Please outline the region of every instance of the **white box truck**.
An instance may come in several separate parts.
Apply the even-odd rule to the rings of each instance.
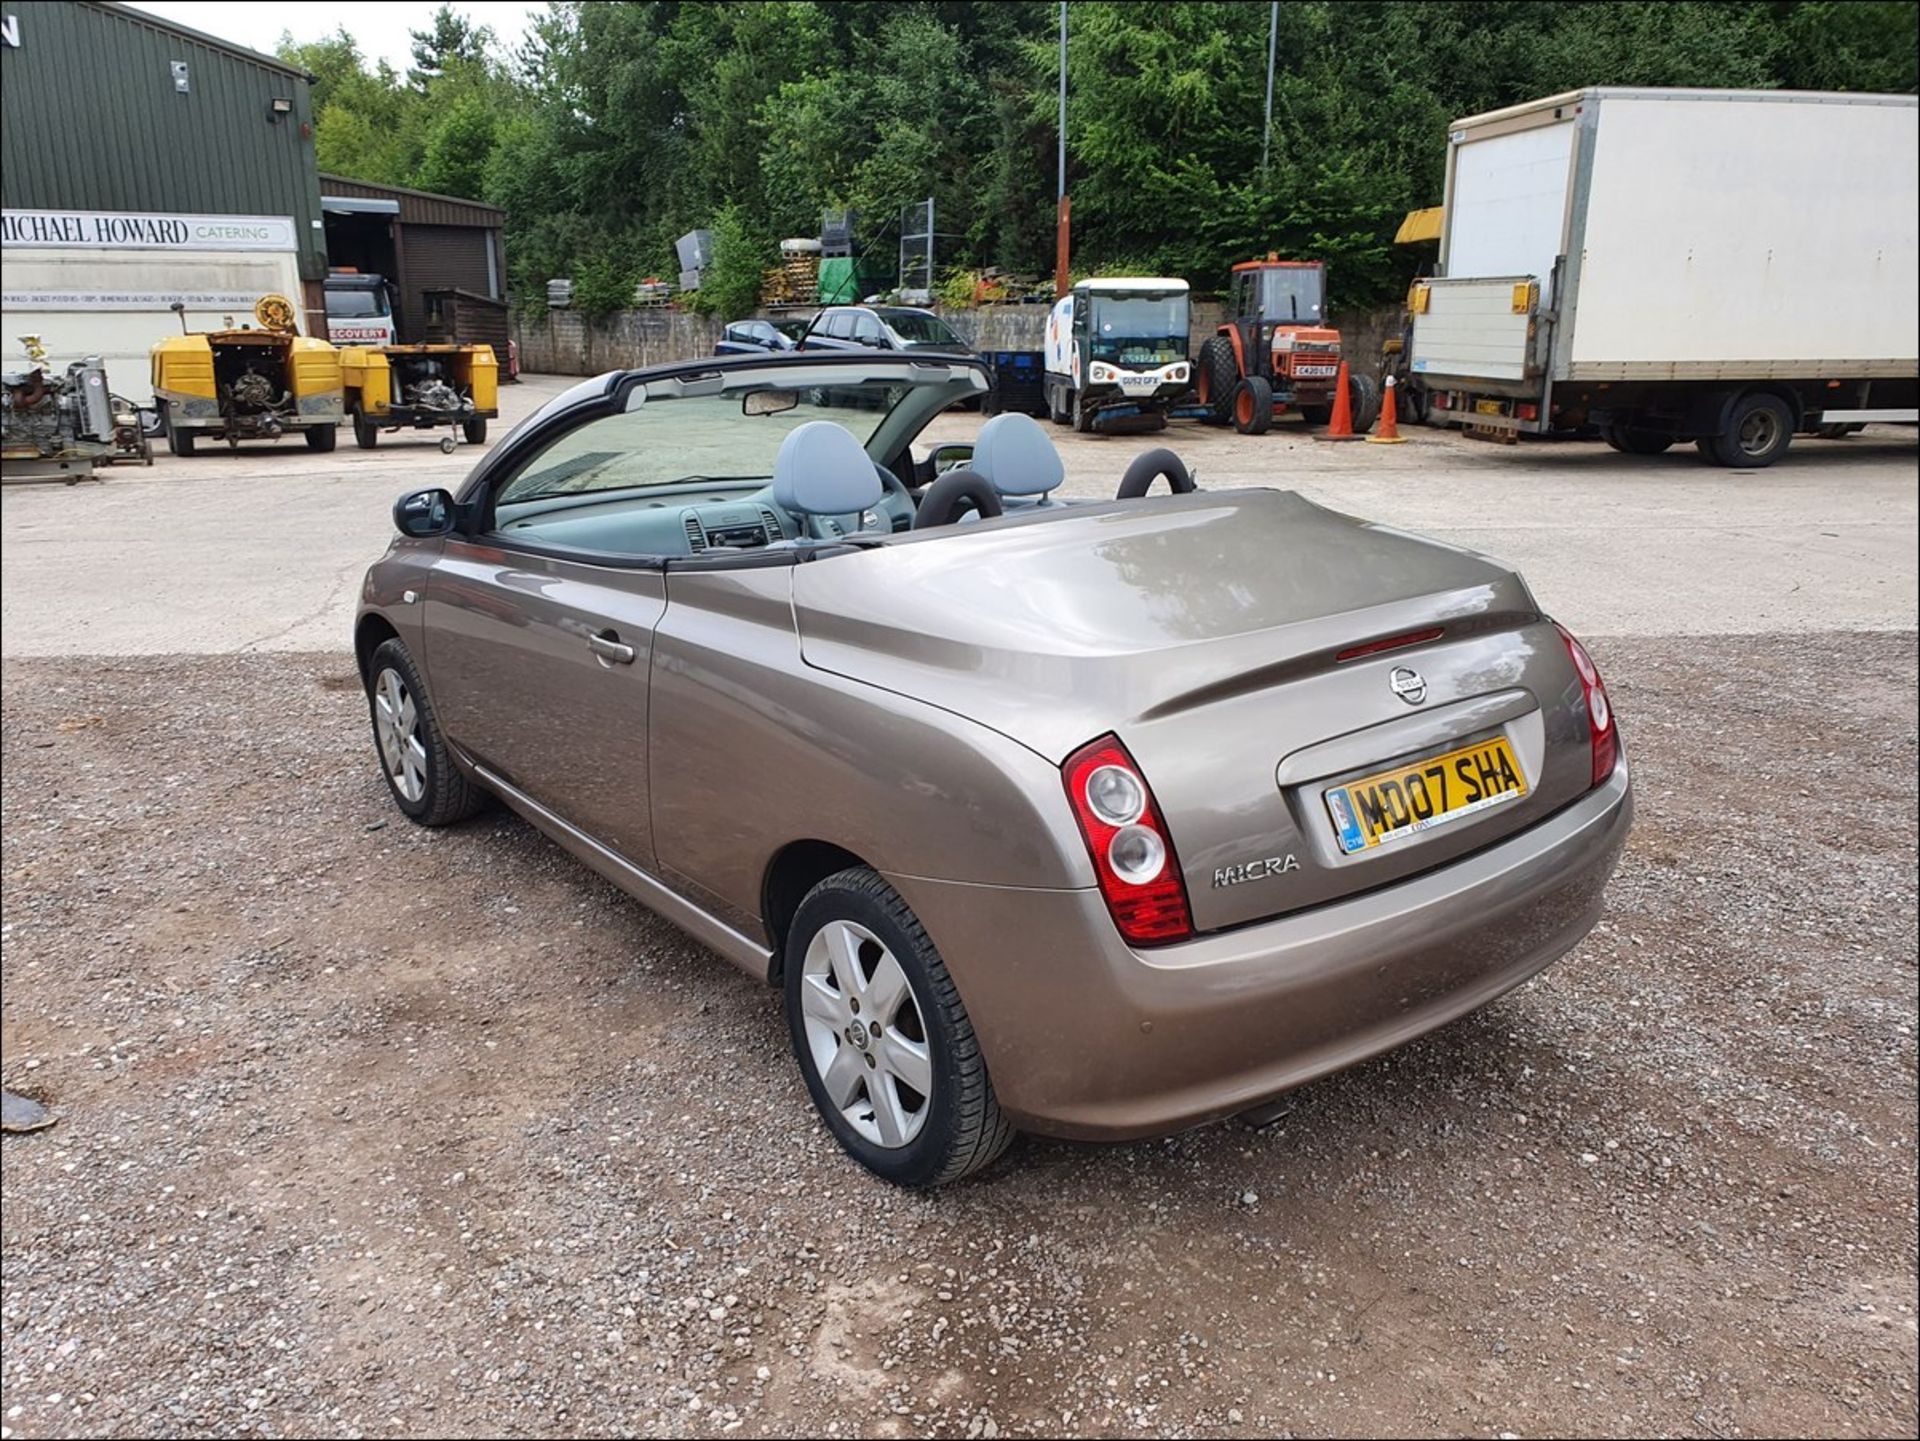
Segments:
[[[1450,135],[1438,276],[1414,285],[1409,370],[1428,393],[1430,420],[1509,440],[1523,433],[1597,433],[1620,451],[1653,455],[1688,439],[1715,463],[1752,469],[1777,461],[1796,433],[1836,436],[1871,422],[1920,420],[1920,108],[1914,96],[1597,87],[1456,121]]]

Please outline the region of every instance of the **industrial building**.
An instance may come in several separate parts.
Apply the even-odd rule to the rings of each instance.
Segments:
[[[139,401],[148,398],[148,350],[161,335],[249,320],[256,299],[275,292],[294,300],[303,332],[326,337],[325,281],[330,264],[386,274],[394,283],[401,336],[494,339],[506,357],[501,211],[465,201],[328,177],[323,186],[315,160],[309,76],[275,58],[119,5],[88,0],[41,0],[8,8],[0,32],[0,259],[0,347],[12,364],[19,334],[39,334],[57,364],[92,353],[105,359],[115,390]]]
[[[327,252],[331,267],[387,276],[396,287],[399,339],[410,342],[445,339],[493,345],[502,364],[506,363],[508,334],[501,210],[475,201],[324,174],[319,177]]]

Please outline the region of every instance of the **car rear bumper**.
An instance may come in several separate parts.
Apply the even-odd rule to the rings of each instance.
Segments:
[[[1601,913],[1603,889],[1616,866],[1633,817],[1630,780],[1624,761],[1607,783],[1527,831],[1431,872],[1357,897],[1160,949],[1135,951],[1119,939],[1097,891],[993,888],[890,875],[941,950],[976,1028],[1002,1107],[1022,1129],[1084,1140],[1119,1140],[1169,1133],[1256,1107],[1287,1090],[1392,1048],[1482,1006],[1542,970],[1585,936]]]

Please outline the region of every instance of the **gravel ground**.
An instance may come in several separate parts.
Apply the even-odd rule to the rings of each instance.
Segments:
[[[265,1435],[793,1434],[811,1436],[1145,1434],[1912,1434],[1916,1426],[1916,638],[1910,634],[1611,639],[1599,647],[1638,773],[1641,818],[1602,929],[1545,976],[1488,1009],[1394,1055],[1301,1090],[1283,1121],[1112,1149],[1027,1140],[985,1178],[932,1196],[897,1193],[847,1163],[808,1113],[774,998],[500,812],[440,834],[405,825],[376,777],[350,662],[341,655],[6,661],[4,672],[4,1080],[62,1113],[55,1130],[4,1141],[3,1420],[8,1436],[206,1432]]]

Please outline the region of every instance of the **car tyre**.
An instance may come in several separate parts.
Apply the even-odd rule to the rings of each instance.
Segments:
[[[364,414],[360,409],[356,408],[351,415],[351,420],[356,446],[364,450],[371,450],[377,448],[379,441],[379,427],[376,421]]]
[[[1242,435],[1256,435],[1266,433],[1271,427],[1273,416],[1272,392],[1269,383],[1260,376],[1248,376],[1241,381],[1234,393],[1232,409],[1234,428]]]
[[[927,1188],[956,1180],[985,1168],[1010,1146],[1016,1132],[1000,1110],[971,1021],[939,953],[905,900],[875,871],[860,866],[834,874],[813,887],[797,910],[784,947],[784,992],[792,1044],[807,1089],[826,1126],[847,1153],[876,1175],[904,1188]]]
[[[487,436],[487,417],[477,416],[462,421],[462,432],[466,443],[478,445],[485,443]]]
[[[337,439],[337,428],[332,425],[307,428],[304,433],[306,447],[311,451],[324,453],[335,451]]]
[[[1794,422],[1791,407],[1780,397],[1766,391],[1742,396],[1731,408],[1723,432],[1700,443],[1702,452],[1717,464],[1727,468],[1756,469],[1770,466],[1786,452],[1793,436]]]
[[[438,827],[464,819],[484,808],[487,797],[456,765],[418,670],[405,644],[395,637],[377,647],[367,666],[367,694],[377,756],[394,801],[408,818],[421,826]]]

